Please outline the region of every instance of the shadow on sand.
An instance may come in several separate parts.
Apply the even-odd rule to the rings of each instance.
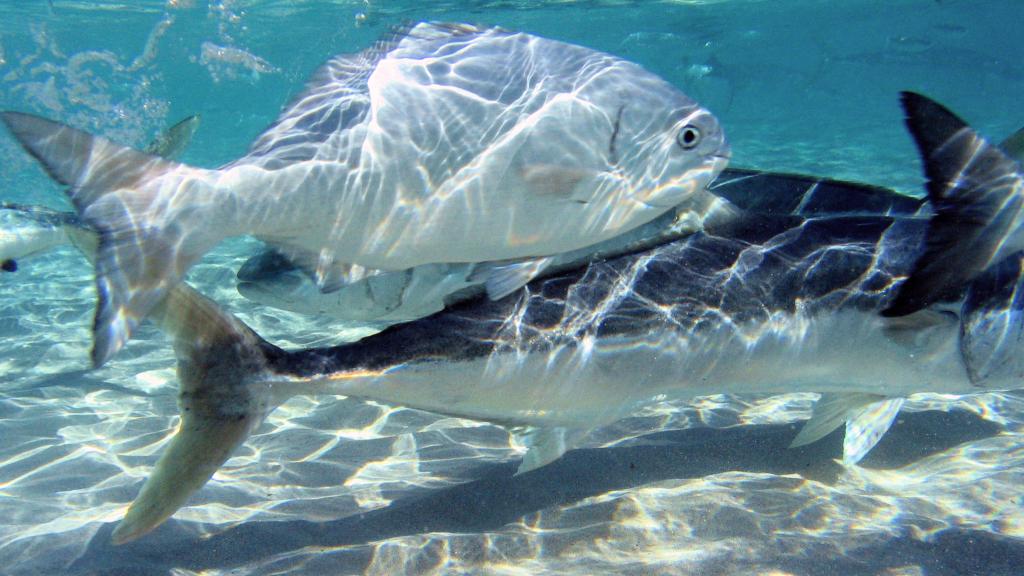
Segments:
[[[482,466],[476,481],[411,497],[379,510],[322,523],[295,521],[245,523],[205,539],[197,539],[173,520],[140,540],[117,548],[108,544],[114,524],[102,528],[70,571],[76,574],[105,575],[125,574],[166,575],[174,568],[192,570],[234,567],[309,547],[353,546],[348,557],[332,556],[333,571],[361,573],[370,559],[370,549],[358,545],[409,535],[431,532],[474,533],[492,531],[533,512],[573,503],[591,496],[668,479],[698,478],[727,471],[801,474],[827,483],[839,473],[834,461],[841,453],[842,434],[838,431],[818,443],[798,449],[786,448],[798,429],[792,425],[767,425],[717,429],[686,429],[648,435],[639,446],[573,450],[555,463],[513,478],[517,462]],[[948,529],[926,543],[908,536],[894,537],[871,549],[858,549],[855,557],[840,555],[825,541],[810,543],[796,554],[780,549],[777,558],[764,558],[749,574],[771,566],[797,574],[876,574],[890,567],[920,566],[928,575],[1012,574],[1024,565],[1024,542],[976,531]],[[968,412],[926,412],[904,414],[862,464],[869,468],[897,468],[956,445],[997,435],[1001,428]],[[733,563],[727,572],[740,568]]]

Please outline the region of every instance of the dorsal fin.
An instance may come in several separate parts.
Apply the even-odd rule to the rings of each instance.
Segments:
[[[935,212],[927,230],[924,251],[894,300],[884,312],[884,316],[899,316],[909,314],[938,302],[957,298],[970,281],[995,261],[1012,251],[1015,240],[1011,235],[1022,206],[1021,190],[1022,182],[1018,164],[975,132],[961,119],[939,104],[919,94],[904,92],[901,99],[906,115],[906,123],[920,151],[927,181],[928,198]]]
[[[367,82],[380,61],[407,39],[429,42],[499,30],[458,24],[430,23],[419,23],[396,27],[384,35],[371,47],[356,53],[338,55],[328,60],[314,72],[302,91],[295,96],[278,117],[251,145],[248,156],[260,158],[264,166],[272,169],[289,163],[313,158],[324,141],[363,120],[370,110]]]
[[[176,159],[181,155],[191,142],[192,138],[200,123],[199,114],[190,116],[175,124],[157,136],[145,149],[145,153],[168,159]]]

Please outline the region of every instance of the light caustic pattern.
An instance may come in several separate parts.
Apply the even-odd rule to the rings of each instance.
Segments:
[[[648,220],[675,205],[692,199],[724,165],[729,152],[716,120],[685,95],[635,65],[592,50],[535,37],[490,29],[420,25],[360,54],[335,57],[315,74],[310,86],[253,145],[251,153],[234,164],[241,169],[254,166],[272,172],[262,177],[278,189],[267,192],[291,198],[296,181],[304,185],[301,206],[329,206],[310,228],[283,243],[318,254],[317,273],[329,278],[333,260],[390,270],[430,262],[469,262],[548,255],[591,244]],[[691,149],[680,149],[676,135],[688,127],[696,131]],[[570,238],[560,225],[568,218],[577,223]]]
[[[124,562],[144,550],[148,563],[215,574],[234,569],[239,573],[358,571],[373,573],[455,573],[485,568],[500,573],[627,573],[681,570],[765,570],[787,565],[793,574],[826,558],[851,558],[909,532],[911,540],[933,538],[945,526],[1022,536],[1016,497],[1023,465],[1019,434],[1024,405],[1016,396],[991,394],[960,401],[947,397],[920,397],[908,409],[960,407],[967,413],[998,414],[1011,427],[1001,436],[968,416],[952,420],[968,436],[990,436],[956,447],[963,435],[931,454],[912,448],[922,430],[892,431],[899,447],[880,470],[830,468],[827,450],[812,458],[784,449],[795,428],[784,424],[807,417],[812,395],[763,398],[708,397],[689,405],[660,404],[593,435],[592,443],[608,449],[570,453],[565,461],[527,476],[510,478],[519,449],[506,431],[494,426],[329,397],[296,397],[276,413],[172,522],[173,530],[154,533],[131,547],[111,550],[103,543],[173,428],[175,384],[164,337],[149,332],[134,348],[136,356],[93,375],[40,376],[38,367],[7,364],[4,447],[0,459],[0,504],[6,519],[0,553],[14,573],[73,567],[82,572]],[[4,325],[53,372],[82,366],[88,299],[50,285],[34,306],[4,307]],[[243,529],[253,549],[244,548],[225,561],[214,552],[234,531]],[[906,414],[907,428],[949,427],[943,415]],[[37,271],[48,277],[66,276],[74,261],[68,254]],[[46,319],[55,311],[61,317],[81,320],[78,330],[57,327]],[[905,554],[905,566],[921,565],[926,559]],[[4,302],[20,298],[5,286]],[[296,521],[323,522],[310,530]],[[285,327],[261,326],[270,335]]]
[[[830,466],[840,449],[836,441],[808,457],[806,450],[785,450],[799,422],[809,416],[813,394],[758,397],[708,396],[686,404],[658,403],[635,416],[594,432],[588,445],[607,449],[569,452],[565,460],[526,476],[510,477],[523,450],[506,430],[490,425],[332,397],[296,398],[285,404],[165,528],[125,548],[109,549],[106,540],[176,425],[174,361],[165,337],[144,326],[133,345],[105,369],[86,373],[93,294],[91,269],[71,249],[61,249],[21,275],[0,281],[0,333],[7,344],[0,353],[0,427],[0,562],[10,574],[166,571],[177,574],[456,573],[556,574],[719,573],[803,574],[817,571],[922,574],[939,559],[955,556],[967,568],[977,547],[1024,537],[1020,492],[1024,477],[1021,443],[1024,403],[1016,394],[983,394],[962,398],[934,395],[912,397],[892,432],[858,470]],[[252,309],[234,294],[232,269],[253,246],[225,246],[191,273],[201,288],[277,343],[300,348],[338,340],[333,323]],[[125,109],[154,115],[103,128],[118,140],[139,142],[164,123],[158,100],[136,101]],[[24,97],[45,106],[63,98],[59,73],[52,89],[24,75]],[[39,55],[15,71],[21,74],[48,59],[64,67],[65,57],[42,37]],[[803,146],[796,152],[808,162],[849,156]],[[769,122],[763,147],[794,157],[794,147],[780,147]],[[6,74],[22,56],[8,49],[0,55]],[[126,88],[133,99],[132,82],[112,82],[108,90]],[[888,181],[873,173],[861,179]]]

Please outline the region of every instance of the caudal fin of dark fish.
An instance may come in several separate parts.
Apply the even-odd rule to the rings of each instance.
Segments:
[[[179,509],[195,491],[201,488],[234,451],[262,421],[275,404],[268,385],[260,382],[259,375],[266,371],[268,358],[280,352],[237,319],[220,311],[216,305],[181,282],[171,290],[166,299],[155,308],[151,317],[173,338],[178,364],[180,424],[176,434],[164,451],[137,497],[112,535],[114,543],[118,544],[130,541],[152,530]]]
[[[29,114],[4,112],[0,117],[26,150],[38,160],[54,180],[67,186],[67,193],[84,224],[99,235],[95,265],[98,301],[94,322],[94,345],[91,358],[95,366],[101,365],[124,345],[139,322],[167,293],[201,251],[185,250],[182,245],[187,233],[179,226],[163,221],[158,229],[151,223],[159,221],[160,200],[156,192],[139,190],[141,183],[180,167],[174,162],[118,145],[100,137]]]
[[[245,326],[182,282],[170,289],[165,300],[154,307],[151,318],[173,337],[178,363],[180,422],[178,431],[165,450],[140,493],[113,535],[114,543],[123,543],[136,538],[156,527],[184,504],[188,497],[202,486],[263,419],[272,406],[266,389],[250,383],[254,375],[262,370],[267,355],[276,350]],[[71,225],[64,227],[69,241],[92,262],[96,256],[99,236],[89,228]]]
[[[958,298],[966,288],[968,283],[992,264],[1014,251],[1022,204],[1022,181],[1019,164],[975,132],[960,118],[933,100],[916,93],[904,92],[900,97],[906,114],[906,124],[919,149],[927,181],[927,195],[935,213],[927,231],[924,251],[893,301],[882,314],[890,317],[907,315],[936,303]]]

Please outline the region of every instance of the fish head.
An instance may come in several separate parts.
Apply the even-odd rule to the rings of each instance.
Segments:
[[[532,126],[529,145],[521,148],[534,156],[527,162],[540,167],[525,172],[535,180],[601,212],[608,218],[607,228],[619,227],[618,233],[651,218],[700,194],[727,165],[731,151],[719,121],[712,113],[669,83],[633,63],[612,58],[611,63],[605,62],[585,80],[579,80],[573,90],[547,103],[547,112]]]
[[[711,112],[662,79],[645,72],[632,81],[628,98],[622,98],[616,116],[616,139],[612,157],[613,169],[630,200],[658,209],[677,206],[704,190],[726,166],[731,155],[731,150],[719,121]]]
[[[547,199],[572,200],[578,207],[577,229],[597,230],[604,239],[615,236],[651,220],[667,210],[690,201],[703,206],[708,195],[706,188],[727,165],[731,152],[720,123],[712,113],[666,81],[635,64],[610,57],[580,69],[572,88],[548,98],[543,107],[532,114],[515,143],[515,154],[528,189]]]
[[[650,148],[646,152],[646,158],[640,158],[634,171],[635,177],[634,193],[637,200],[652,207],[673,207],[681,204],[696,194],[704,191],[727,165],[731,155],[731,150],[717,119],[707,110],[698,107],[693,109],[679,112],[680,118],[671,124],[661,138],[649,143]]]

